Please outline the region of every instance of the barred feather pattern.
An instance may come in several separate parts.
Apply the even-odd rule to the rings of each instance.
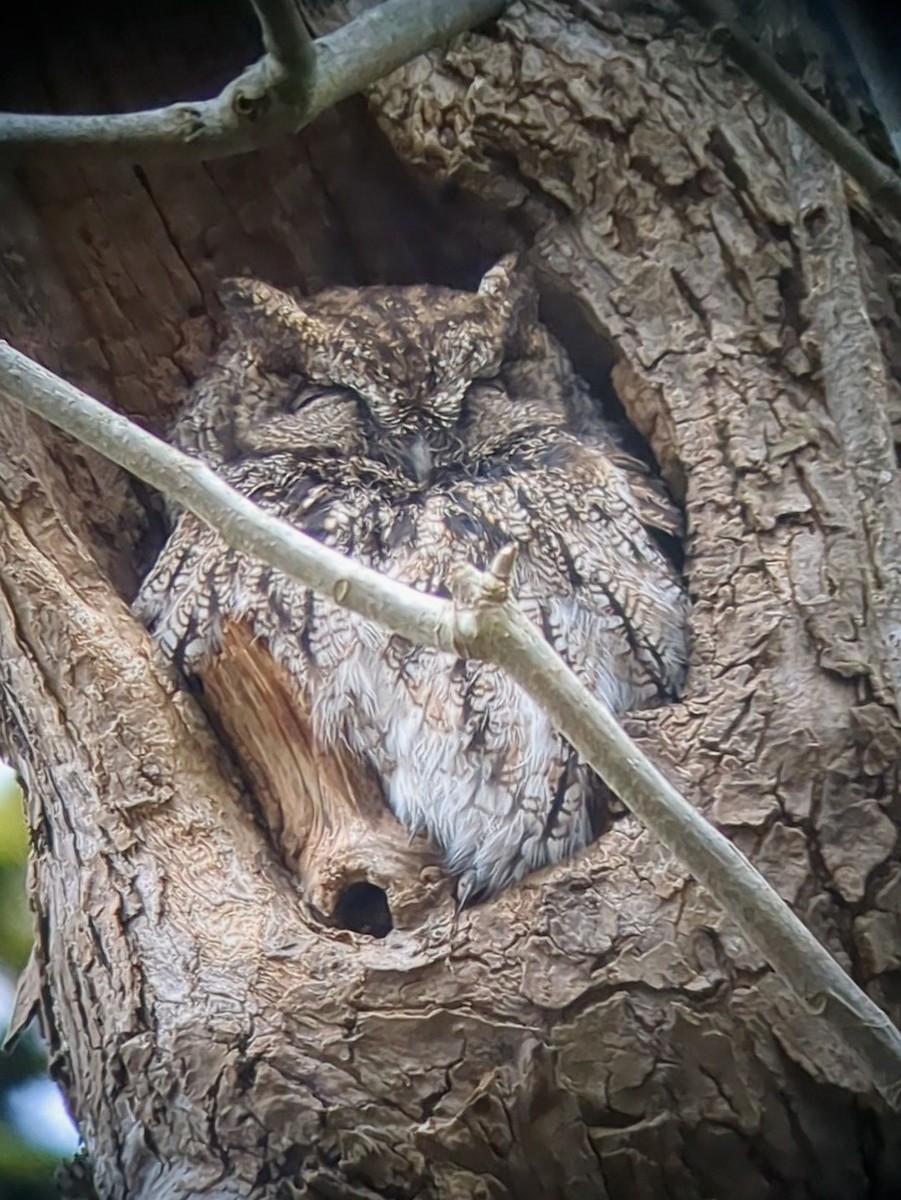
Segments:
[[[517,545],[513,590],[529,617],[588,687],[616,712],[667,702],[680,692],[686,665],[686,599],[679,578],[648,529],[676,530],[679,517],[657,481],[623,451],[591,411],[586,390],[536,319],[534,297],[511,260],[501,260],[474,294],[437,288],[336,289],[304,302],[254,281],[235,281],[227,295],[236,331],[199,387],[176,432],[176,441],[213,464],[234,488],[321,541],[415,588],[445,595],[454,569],[465,562],[485,567],[503,545]],[[191,514],[182,512],[135,605],[168,656],[186,672],[200,674],[219,646],[226,621],[244,621],[294,679],[321,743],[369,761],[381,782],[385,801],[407,828],[430,835],[457,876],[460,902],[486,896],[585,847],[602,825],[606,794],[602,783],[554,729],[540,707],[500,669],[412,644],[229,547]]]

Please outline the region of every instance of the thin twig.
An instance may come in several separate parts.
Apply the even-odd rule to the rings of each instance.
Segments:
[[[311,70],[315,57],[314,43],[294,0],[251,0],[261,28],[264,47],[273,58],[286,64],[299,64],[303,69]]]
[[[40,150],[104,151],[139,157],[163,149],[169,157],[180,151],[194,158],[210,159],[250,150],[301,129],[322,111],[366,87],[416,56],[500,14],[507,0],[387,0],[343,27],[304,48],[299,24],[286,15],[291,0],[261,0],[256,6],[268,52],[211,99],[178,103],[161,108],[122,114],[72,115],[0,114],[0,156],[5,161]]]
[[[835,159],[838,164],[868,192],[873,200],[901,219],[901,177],[876,158],[771,57],[748,35],[736,27],[726,6],[719,0],[681,0],[683,6],[711,31],[711,36],[780,106],[790,116]]]
[[[487,574],[469,569],[458,582],[455,601],[442,600],[411,589],[349,560],[261,510],[208,469],[0,342],[0,391],[115,462],[196,514],[237,550],[253,554],[306,585],[330,595],[336,603],[379,622],[412,641],[500,665],[546,709],[558,729],[611,788],[712,895],[809,1009],[819,1014],[857,1055],[876,1087],[895,1108],[901,1106],[901,1035],[879,1008],[853,982],[749,862],[680,795],[621,728],[612,714],[577,678],[508,595],[512,551],[505,549]]]
[[[895,37],[882,37],[883,27],[872,20],[874,14],[857,0],[832,0],[831,9],[851,49],[874,106],[882,119],[883,126],[892,145],[896,160],[901,164],[901,95],[898,88],[897,42]]]
[[[308,103],[315,74],[316,52],[313,40],[307,29],[300,12],[293,0],[251,0],[261,28],[264,47],[270,57],[285,68],[286,78],[279,97],[282,101],[294,105],[302,112]]]

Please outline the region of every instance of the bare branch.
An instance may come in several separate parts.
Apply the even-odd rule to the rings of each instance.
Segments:
[[[412,58],[501,13],[507,0],[388,0],[326,37],[310,42],[298,14],[295,19],[291,0],[254,0],[268,52],[211,99],[176,103],[162,108],[122,114],[72,115],[0,114],[0,155],[8,159],[39,150],[104,150],[122,155],[144,156],[159,150],[209,159],[247,151],[299,130],[324,110],[366,87]]]
[[[879,1008],[851,980],[747,859],[680,795],[621,728],[612,714],[575,676],[508,595],[512,550],[503,550],[488,574],[469,569],[461,573],[456,602],[441,600],[406,587],[349,560],[261,510],[205,468],[0,341],[0,391],[196,513],[236,549],[253,554],[301,582],[331,596],[336,603],[377,621],[414,642],[501,665],[546,709],[559,730],[612,789],[715,898],[811,1012],[819,1013],[859,1056],[875,1086],[895,1108],[901,1106],[901,1035]]]
[[[315,42],[317,53],[316,83],[310,109],[316,114],[364,89],[427,50],[446,43],[460,34],[500,15],[507,5],[507,0],[385,0],[334,32]]]
[[[721,0],[682,0],[683,7],[710,29],[713,40],[722,44],[726,51],[780,106],[792,118],[835,159],[838,164],[868,192],[873,200],[895,216],[901,218],[901,178],[872,154],[819,104],[760,47],[730,21],[730,14]]]
[[[246,551],[333,598],[335,602],[382,623],[413,640],[447,650],[454,650],[449,603],[421,594],[343,556],[270,515],[228,485],[203,463],[187,456],[20,354],[6,343],[0,341],[0,386],[25,406],[186,507],[211,526],[234,548]]]

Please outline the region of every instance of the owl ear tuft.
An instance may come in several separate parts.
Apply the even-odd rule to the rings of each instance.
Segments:
[[[234,332],[249,343],[256,346],[263,359],[277,365],[304,370],[306,352],[314,351],[327,341],[328,331],[321,320],[307,313],[300,303],[287,293],[262,281],[245,277],[232,277],[222,281],[218,294]]]
[[[489,315],[489,325],[494,327],[507,355],[513,357],[530,357],[533,351],[533,332],[537,321],[538,299],[528,268],[522,267],[518,253],[512,253],[504,256],[484,274],[477,294],[484,299]]]
[[[511,253],[504,256],[492,267],[485,272],[478,288],[478,295],[500,297],[510,292],[517,280],[519,260],[519,254]]]
[[[247,277],[231,277],[223,280],[218,289],[218,296],[227,314],[234,324],[239,325],[262,318],[270,322],[273,318],[283,320],[299,306],[288,294],[265,282]]]

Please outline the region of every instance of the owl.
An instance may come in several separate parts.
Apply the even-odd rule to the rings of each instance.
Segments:
[[[512,589],[523,610],[582,681],[616,713],[670,701],[680,692],[686,665],[686,597],[657,532],[674,533],[679,517],[658,481],[617,442],[563,351],[538,321],[536,293],[510,255],[488,270],[475,293],[432,286],[333,288],[301,300],[256,280],[228,280],[221,294],[232,330],[175,427],[174,442],[211,465],[236,489],[317,540],[416,589],[446,597],[451,576],[463,563],[485,568],[502,546],[517,547]],[[457,880],[458,902],[474,902],[580,850],[603,828],[609,798],[600,780],[555,729],[541,707],[499,668],[413,644],[228,546],[190,513],[181,513],[135,604],[164,651],[183,672],[202,679],[236,626],[266,652],[305,718],[304,739],[411,832],[427,836]]]

